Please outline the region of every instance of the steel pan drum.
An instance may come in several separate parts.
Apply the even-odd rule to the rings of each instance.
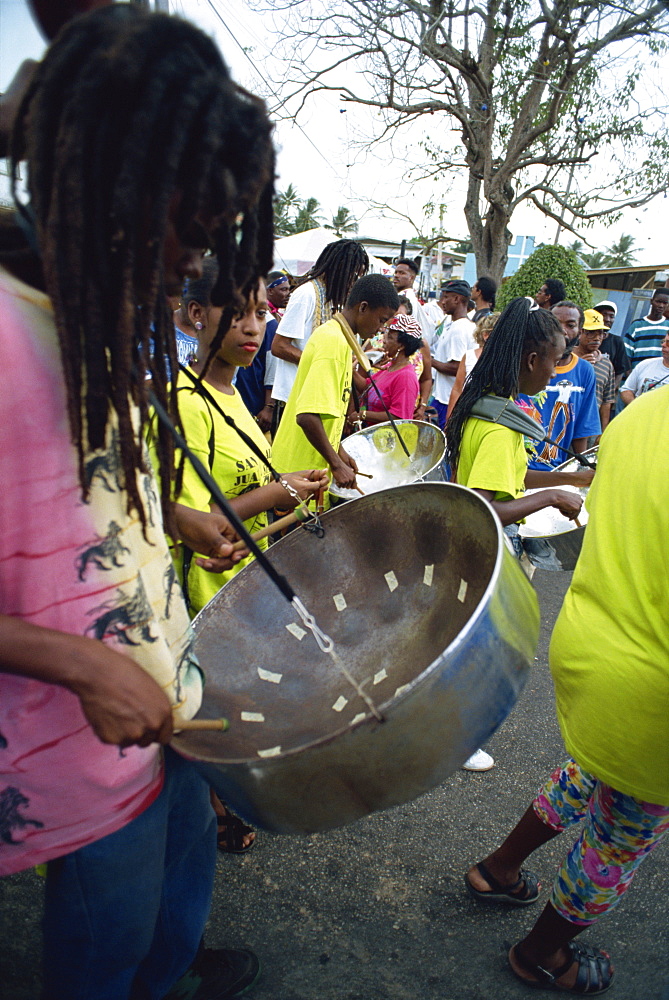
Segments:
[[[297,529],[270,548],[272,561],[333,641],[339,657],[384,718],[379,722],[345,676],[318,646],[293,609],[254,562],[239,572],[195,618],[196,651],[207,678],[200,717],[228,717],[230,732],[186,732],[174,738],[175,749],[191,758],[227,804],[251,823],[279,832],[313,832],[344,825],[373,811],[406,802],[439,784],[497,729],[512,708],[526,679],[537,645],[539,617],[535,592],[504,541],[501,526],[488,504],[474,492],[454,484],[422,483],[388,490],[333,509],[323,516],[324,538]]]
[[[373,478],[358,477],[357,483],[364,494],[371,494],[392,487],[411,484],[428,477],[442,481],[444,477],[441,469],[446,447],[445,437],[440,428],[427,422],[410,420],[397,420],[395,423],[411,457],[406,455],[391,424],[386,422],[366,428],[351,435],[342,441],[342,446],[356,462],[361,472],[371,474]],[[333,483],[330,487],[330,492],[345,499],[358,499],[360,495],[357,490],[342,488]]]
[[[576,526],[573,521],[565,517],[556,508],[546,508],[528,516],[519,529],[525,551],[531,563],[538,568],[546,570],[561,570],[572,571],[575,567],[582,545],[585,528],[588,520],[588,513],[584,505],[579,516],[580,526]],[[583,468],[577,459],[571,459],[556,468],[560,471],[575,472]],[[585,499],[589,487],[562,486],[558,488],[579,494]],[[598,446],[583,453],[590,460],[596,459]],[[534,493],[538,490],[528,490],[527,495]]]

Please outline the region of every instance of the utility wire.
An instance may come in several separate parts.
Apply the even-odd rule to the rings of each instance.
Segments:
[[[254,73],[260,77],[267,86],[267,81],[260,74],[254,62],[239,41],[235,36],[212,0],[207,0],[209,5],[227,32],[241,51],[254,70]],[[305,131],[303,127],[293,117],[293,125],[298,129],[320,157],[321,157],[335,175],[338,181],[344,186],[348,185],[350,191],[350,180],[348,178],[342,178],[334,168],[332,163],[322,152]],[[283,106],[284,102],[271,88],[269,88],[271,95],[277,102],[277,106]],[[266,49],[267,54],[271,56],[271,51]]]

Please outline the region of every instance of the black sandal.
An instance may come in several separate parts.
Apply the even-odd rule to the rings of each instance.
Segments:
[[[609,989],[612,984],[614,974],[609,957],[602,951],[580,943],[573,941],[568,944],[569,957],[565,964],[551,972],[542,967],[531,962],[524,956],[517,945],[511,949],[516,960],[523,969],[535,977],[536,981],[531,981],[520,975],[510,966],[515,976],[529,987],[584,996],[598,995]],[[575,961],[579,963],[576,982],[570,987],[561,985],[556,981],[569,970]]]
[[[247,853],[255,846],[256,837],[249,844],[244,844],[244,839],[248,834],[256,832],[253,827],[247,825],[224,805],[225,815],[217,814],[217,849],[224,853],[240,854]]]
[[[502,902],[516,906],[524,906],[533,904],[538,900],[540,887],[537,876],[529,871],[521,869],[519,878],[515,883],[505,886],[501,885],[490,873],[484,863],[480,862],[476,866],[480,875],[491,887],[489,891],[477,890],[471,883],[466,873],[465,882],[468,890],[473,897],[480,901],[487,902]],[[521,895],[517,892],[525,885],[525,894]]]

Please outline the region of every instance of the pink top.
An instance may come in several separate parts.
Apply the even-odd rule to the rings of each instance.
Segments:
[[[419,384],[413,364],[408,364],[394,372],[382,370],[373,376],[375,385],[377,386],[390,413],[400,419],[412,419],[415,410],[419,394]],[[384,406],[375,389],[368,379],[367,400],[367,409],[371,411],[384,411]]]
[[[201,696],[201,677],[191,653],[191,634],[187,614],[163,534],[156,484],[151,474],[138,477],[151,523],[145,540],[137,517],[126,513],[126,494],[121,487],[117,430],[111,427],[107,448],[88,457],[86,465],[91,485],[88,503],[81,500],[75,452],[71,446],[59,351],[49,298],[0,271],[0,356],[3,360],[3,389],[0,404],[0,612],[45,627],[99,639],[131,656],[152,675],[188,718],[196,712]],[[0,672],[0,874],[8,874],[73,851],[122,827],[154,800],[163,784],[160,747],[120,749],[100,742],[86,720],[77,697],[65,688]]]

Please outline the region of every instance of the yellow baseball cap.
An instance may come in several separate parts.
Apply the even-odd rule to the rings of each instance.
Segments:
[[[595,309],[588,309],[584,311],[584,315],[583,330],[606,330],[602,314]]]

